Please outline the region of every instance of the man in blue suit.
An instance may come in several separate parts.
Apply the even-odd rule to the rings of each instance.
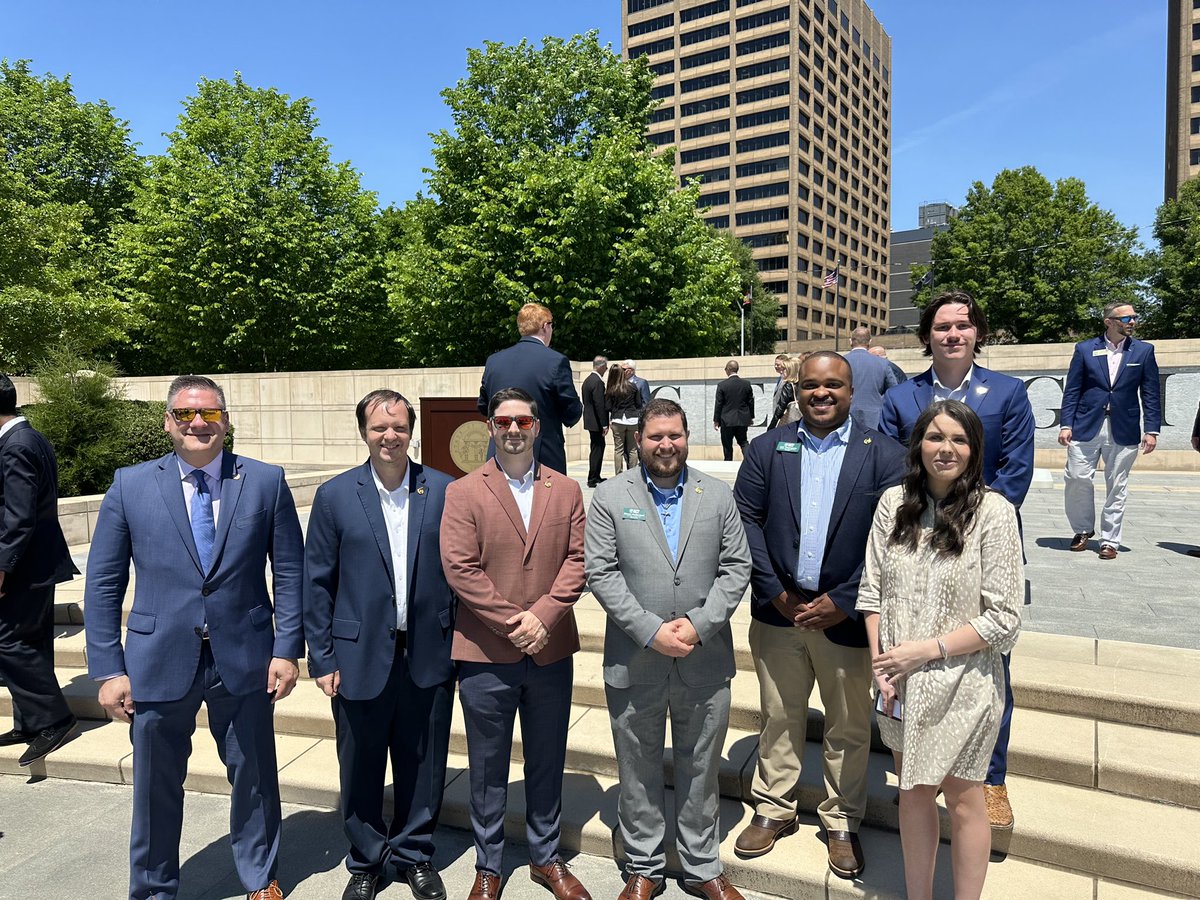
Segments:
[[[90,677],[100,682],[99,701],[114,718],[130,723],[134,758],[130,900],[176,897],[179,887],[179,851],[187,763],[200,704],[207,705],[208,722],[231,785],[231,838],[236,869],[251,900],[278,900],[284,896],[275,877],[281,822],[272,707],[295,686],[303,640],[301,585],[303,562],[302,535],[293,499],[281,468],[222,451],[230,423],[222,389],[208,377],[180,376],[170,385],[164,426],[176,449],[164,458],[119,470],[101,506],[89,555],[85,593],[87,651]],[[135,592],[122,646],[121,619],[131,560],[136,572]],[[264,573],[269,558],[272,569],[274,609]]]
[[[521,337],[516,344],[489,356],[485,366],[477,406],[479,413],[487,417],[490,400],[498,391],[509,388],[519,388],[527,392],[536,403],[541,431],[534,448],[535,460],[541,465],[563,474],[567,472],[567,464],[563,428],[575,425],[582,415],[583,407],[574,385],[570,363],[564,355],[550,348],[554,325],[553,315],[547,307],[538,303],[527,303],[518,311],[517,324]],[[494,444],[489,442],[488,458],[494,456]]]
[[[974,358],[986,343],[988,328],[985,312],[966,291],[950,291],[935,298],[924,310],[917,330],[926,356],[932,356],[931,368],[886,392],[880,418],[880,431],[906,444],[918,417],[932,401],[950,398],[963,401],[979,415],[984,429],[983,477],[987,486],[1003,494],[1019,511],[1033,480],[1035,420],[1024,383],[1019,379],[975,365]],[[1009,655],[1002,656],[1005,674],[1005,701],[1000,730],[984,786],[990,824],[999,831],[1012,828],[1013,818],[1005,784],[1013,700],[1009,678]]]
[[[1083,551],[1095,531],[1094,478],[1099,460],[1104,459],[1106,492],[1101,521],[1099,559],[1114,560],[1121,542],[1123,515],[1129,474],[1140,447],[1145,455],[1153,452],[1161,425],[1160,383],[1153,345],[1133,338],[1138,318],[1131,304],[1111,303],[1104,308],[1105,334],[1076,344],[1063,392],[1059,443],[1068,448],[1064,492],[1065,511],[1074,534],[1070,550]]]
[[[769,852],[778,838],[797,830],[796,792],[807,733],[808,700],[815,682],[825,708],[824,779],[830,796],[816,810],[827,833],[829,869],[840,878],[855,878],[863,871],[865,861],[857,833],[866,808],[872,714],[870,697],[871,665],[865,629],[856,604],[867,539],[881,492],[900,482],[904,469],[905,448],[851,418],[852,372],[844,357],[822,350],[805,359],[798,384],[801,421],[772,429],[751,442],[733,489],[752,555],[750,646],[759,680],[762,724],[754,786],[755,816],[736,840],[735,853],[752,858]]]
[[[410,402],[394,390],[373,390],[355,408],[359,431],[368,448],[369,460],[322,485],[316,493],[309,522],[305,552],[304,617],[310,672],[332,703],[340,768],[341,809],[350,849],[345,863],[351,874],[343,900],[373,900],[381,876],[406,879],[416,900],[445,900],[445,887],[431,863],[445,780],[455,672],[451,658],[454,600],[441,565],[439,531],[449,476],[407,459],[415,416]],[[394,804],[390,827],[383,819],[385,768],[391,756]]]

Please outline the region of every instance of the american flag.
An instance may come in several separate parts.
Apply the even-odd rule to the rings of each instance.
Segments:
[[[840,265],[834,268],[824,279],[823,283],[823,287],[827,289],[835,286],[838,280]]]

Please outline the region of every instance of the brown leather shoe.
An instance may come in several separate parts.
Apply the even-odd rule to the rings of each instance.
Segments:
[[[984,784],[985,802],[990,826],[994,830],[1012,830],[1014,819],[1005,784],[992,785]]]
[[[662,892],[665,886],[663,879],[655,880],[640,874],[636,874],[629,877],[623,890],[618,896],[618,900],[650,900]]]
[[[845,831],[827,831],[828,849],[828,866],[836,876],[846,879],[858,878],[865,868],[865,858],[857,834]]]
[[[743,896],[728,880],[724,874],[703,882],[698,881],[684,880],[682,884],[683,889],[687,894],[712,900],[744,900]]]
[[[1094,532],[1085,533],[1076,533],[1073,537],[1070,546],[1070,550],[1074,552],[1080,552],[1086,549],[1087,543],[1090,538],[1094,536]]]
[[[473,886],[467,900],[498,900],[500,894],[501,882],[500,876],[484,870],[477,870]]]
[[[1111,545],[1106,544],[1101,547],[1098,554],[1099,558],[1103,560],[1111,560],[1117,558],[1117,549]]]
[[[565,862],[560,857],[545,866],[539,866],[530,862],[530,876],[532,881],[551,890],[557,900],[592,900],[591,896],[581,883],[569,870]]]
[[[284,894],[278,884],[277,880],[272,880],[267,887],[251,892],[247,894],[247,900],[283,900]]]
[[[752,858],[764,855],[770,851],[778,838],[795,833],[798,828],[798,820],[795,816],[788,820],[775,820],[765,816],[755,815],[748,826],[739,834],[735,844],[735,854],[742,858]]]

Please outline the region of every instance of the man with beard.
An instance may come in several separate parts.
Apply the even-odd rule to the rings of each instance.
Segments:
[[[871,726],[871,664],[863,620],[855,608],[868,535],[879,495],[903,477],[905,450],[897,442],[850,419],[852,376],[850,365],[837,353],[819,350],[804,361],[797,387],[801,421],[776,428],[752,441],[733,488],[753,558],[750,647],[760,685],[762,728],[752,789],[756,814],[737,839],[734,852],[747,859],[769,853],[778,838],[795,832],[798,826],[796,793],[807,734],[808,700],[815,682],[825,710],[823,763],[828,797],[816,810],[828,837],[828,864],[834,875],[849,879],[860,875],[866,863],[856,834],[866,808]]]
[[[626,885],[618,900],[648,900],[662,889],[665,861],[664,728],[670,716],[673,748],[677,847],[685,872],[684,891],[709,900],[742,900],[724,875],[718,852],[720,843],[718,771],[729,718],[731,680],[736,671],[729,620],[745,592],[750,576],[750,555],[732,494],[723,483],[687,466],[688,438],[686,414],[676,402],[657,398],[642,411],[636,436],[642,465],[602,484],[593,497],[586,529],[585,553],[587,581],[608,615],[603,662],[604,679],[620,779],[618,821],[629,862]]]

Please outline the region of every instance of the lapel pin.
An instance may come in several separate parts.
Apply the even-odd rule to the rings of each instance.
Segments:
[[[871,444],[872,442],[872,438],[868,436],[864,438],[863,443],[866,444]]]
[[[550,479],[547,479],[544,483],[545,488],[549,488],[553,485]]]
[[[426,488],[423,486],[419,486],[417,489],[417,493],[420,495],[424,495],[426,492]]]
[[[694,489],[696,494],[702,494],[704,489],[698,486]]]

